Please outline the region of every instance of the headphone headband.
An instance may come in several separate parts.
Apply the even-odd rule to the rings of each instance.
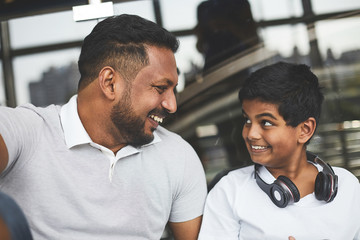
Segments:
[[[318,164],[323,168],[323,172],[326,173],[335,175],[335,173],[330,165],[326,163],[319,157],[315,154],[311,152],[307,151],[306,153],[307,157],[307,159],[316,164]]]

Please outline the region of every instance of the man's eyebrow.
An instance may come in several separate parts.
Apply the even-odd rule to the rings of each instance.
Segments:
[[[153,84],[160,84],[169,86],[173,86],[174,84],[174,82],[167,78],[162,78],[164,79],[159,79],[153,82]]]

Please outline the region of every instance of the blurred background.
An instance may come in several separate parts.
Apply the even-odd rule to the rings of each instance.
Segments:
[[[242,127],[241,110],[237,98],[237,94],[245,78],[252,72],[261,67],[281,60],[285,61],[310,65],[324,89],[325,99],[320,125],[308,149],[316,153],[327,162],[335,166],[344,166],[360,178],[360,0],[203,0],[139,0],[137,1],[113,1],[115,14],[136,14],[155,22],[177,35],[180,41],[180,49],[175,55],[181,73],[178,89],[178,112],[164,124],[169,129],[178,133],[194,147],[201,159],[209,182],[221,171],[247,165],[251,163],[241,136]],[[82,40],[101,19],[88,21],[74,22],[72,7],[88,3],[86,1],[66,0],[1,0],[0,7],[1,62],[0,75],[0,105],[15,106],[29,102],[41,107],[50,104],[64,104],[76,91],[79,76],[77,65]]]

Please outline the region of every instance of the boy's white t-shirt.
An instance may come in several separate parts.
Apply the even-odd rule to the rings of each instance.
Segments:
[[[329,203],[317,200],[314,193],[301,198],[299,202],[295,203],[284,208],[277,207],[271,200],[268,195],[259,188],[254,177],[254,166],[249,166],[231,172],[220,180],[218,184],[213,188],[209,194],[206,202],[199,240],[233,240],[237,239],[246,240],[256,239],[277,240],[287,240],[289,236],[293,236],[297,240],[318,240],[322,239],[341,240],[360,239],[360,187],[358,179],[348,171],[342,168],[334,167],[333,168],[339,179],[339,185],[337,195],[333,201]],[[265,167],[261,167],[259,173],[262,179],[268,183],[272,183],[275,179]]]

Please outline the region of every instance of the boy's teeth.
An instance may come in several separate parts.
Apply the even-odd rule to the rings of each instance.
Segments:
[[[252,148],[257,150],[264,149],[267,147],[261,146],[252,146]]]

